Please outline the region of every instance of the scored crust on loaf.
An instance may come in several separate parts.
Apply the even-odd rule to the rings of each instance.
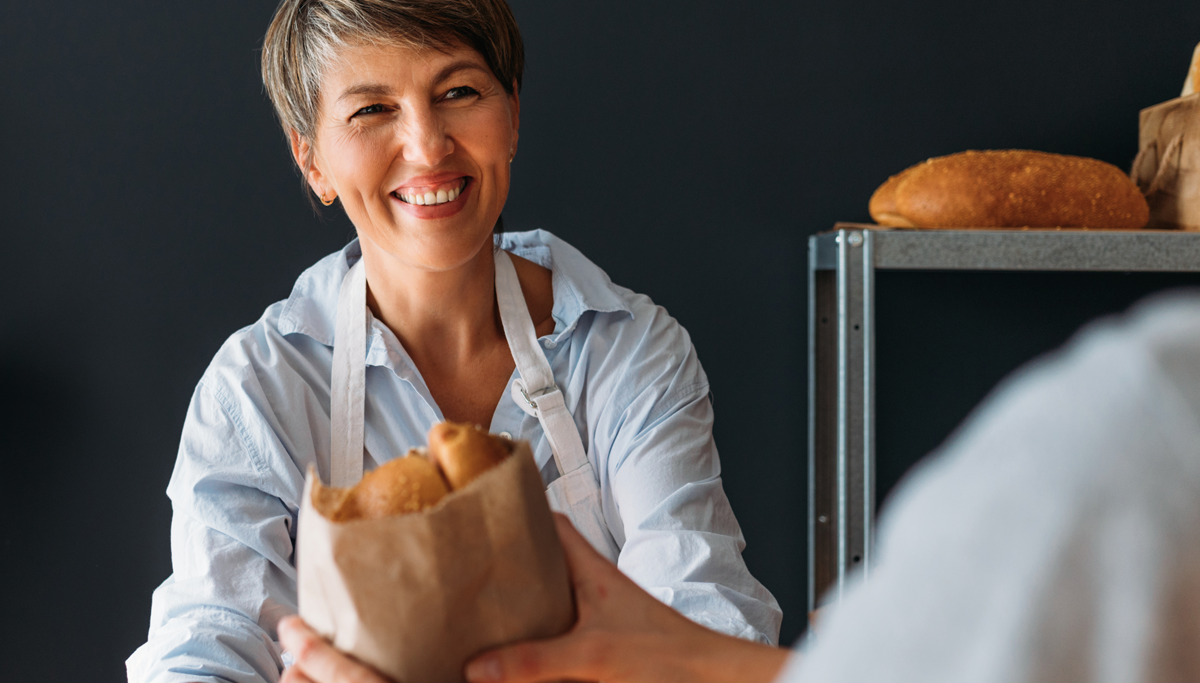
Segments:
[[[875,194],[881,194],[892,181],[896,217],[871,214],[877,219],[886,218],[892,227],[951,228],[1002,228],[1007,227],[1120,229],[1129,230],[1143,228],[1149,220],[1149,209],[1143,196],[1134,183],[1117,167],[1095,159],[1023,150],[971,151],[927,160],[890,179]],[[876,205],[885,207],[881,199]]]

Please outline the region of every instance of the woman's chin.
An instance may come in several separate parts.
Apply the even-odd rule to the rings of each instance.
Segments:
[[[484,248],[491,246],[491,228],[485,229],[478,225],[464,226],[455,221],[437,221],[435,225],[423,221],[415,226],[408,219],[398,232],[381,239],[368,237],[364,241],[364,251],[380,250],[387,253],[390,258],[412,268],[429,272],[447,272],[463,267],[478,259]]]

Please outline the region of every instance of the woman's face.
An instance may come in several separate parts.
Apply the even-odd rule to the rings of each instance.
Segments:
[[[294,135],[293,150],[299,159],[311,153],[312,165],[308,180],[314,191],[330,200],[336,195],[354,224],[366,252],[379,250],[408,266],[439,272],[465,265],[487,243],[508,195],[511,159],[516,150],[519,121],[519,97],[507,94],[476,50],[460,47],[444,51],[383,46],[346,47],[323,78],[315,137],[311,147]]]

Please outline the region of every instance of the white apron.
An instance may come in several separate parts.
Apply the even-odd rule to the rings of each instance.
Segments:
[[[603,518],[597,475],[587,458],[579,434],[546,358],[538,344],[535,330],[514,268],[507,252],[497,249],[495,260],[497,300],[504,330],[520,377],[512,382],[511,396],[523,411],[539,420],[561,476],[548,486],[547,495],[551,508],[566,515],[577,529],[599,553],[616,563],[619,549]],[[332,445],[330,486],[338,487],[354,486],[362,477],[364,458],[365,361],[368,318],[367,314],[365,270],[361,258],[347,273],[341,284],[337,310],[331,390]]]

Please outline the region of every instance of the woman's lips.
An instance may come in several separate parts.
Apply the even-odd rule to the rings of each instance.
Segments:
[[[451,181],[433,185],[406,187],[399,188],[391,194],[405,203],[422,206],[429,206],[451,202],[458,198],[468,182],[468,178],[462,177]]]
[[[391,193],[393,200],[407,213],[416,217],[426,219],[444,218],[458,213],[465,205],[466,197],[473,186],[470,177],[462,177],[434,185],[400,187]]]

